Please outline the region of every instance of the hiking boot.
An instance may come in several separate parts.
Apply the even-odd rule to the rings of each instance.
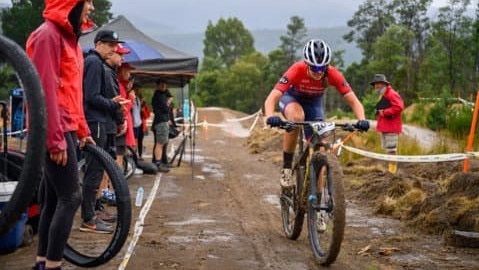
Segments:
[[[80,227],[80,231],[86,232],[90,232],[104,234],[109,234],[113,233],[113,231],[112,227],[108,225],[100,219],[99,218],[95,218],[87,222],[83,222]]]
[[[281,170],[281,174],[280,183],[283,188],[289,188],[294,186],[294,182],[292,178],[292,169],[287,168],[284,168]]]

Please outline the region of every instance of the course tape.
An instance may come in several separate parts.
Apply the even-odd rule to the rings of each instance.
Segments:
[[[444,154],[428,155],[393,155],[381,154],[367,151],[344,145],[342,145],[343,148],[353,153],[354,153],[371,158],[376,159],[388,161],[403,162],[422,162],[420,163],[429,162],[438,162],[455,161],[479,157],[479,152],[459,153]]]
[[[424,163],[455,161],[463,160],[473,158],[479,158],[479,152],[457,153],[444,154],[426,155],[391,155],[372,152],[348,146],[344,145],[340,146],[348,151],[367,157],[380,160],[397,162]],[[260,110],[255,113],[241,118],[235,119],[226,119],[226,122],[230,123],[233,122],[238,122],[248,120],[255,117],[255,119],[251,126],[248,130],[248,134],[250,134],[258,122],[262,113]],[[193,126],[214,127],[224,128],[228,127],[228,124],[221,123],[215,124],[204,121],[202,122],[198,122]]]
[[[226,121],[230,123],[233,122],[238,122],[248,120],[254,117],[255,117],[255,119],[253,123],[249,129],[248,128],[248,132],[251,132],[256,125],[259,119],[261,114],[261,110],[259,110],[259,111],[251,115],[236,119],[226,119]],[[212,123],[205,121],[201,121],[203,122],[198,122],[193,125],[197,127],[201,126],[206,128],[211,127],[225,128],[229,127],[229,124],[219,123]],[[185,126],[188,124],[184,124]]]
[[[134,234],[131,240],[122,262],[117,269],[122,270],[126,269],[126,267],[133,253],[137,243],[143,231],[144,220],[151,207],[153,201],[157,194],[156,194],[158,190],[161,179],[162,174],[158,174],[155,180],[154,185],[149,195],[148,199],[145,203],[141,211],[138,219],[135,224],[134,230]]]

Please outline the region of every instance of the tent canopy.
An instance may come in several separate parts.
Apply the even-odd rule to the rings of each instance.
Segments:
[[[199,58],[174,49],[150,37],[139,30],[124,16],[120,15],[115,19],[92,32],[81,37],[79,42],[84,49],[94,47],[94,38],[98,31],[103,29],[116,31],[119,35],[121,40],[131,40],[143,43],[157,50],[160,57],[155,59],[151,59],[147,60],[130,62],[136,69],[132,71],[142,84],[150,84],[160,77],[167,80],[168,85],[173,85],[182,87],[190,81],[197,73]]]

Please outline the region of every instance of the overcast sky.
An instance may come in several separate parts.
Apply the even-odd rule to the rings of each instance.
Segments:
[[[298,16],[304,19],[307,28],[341,26],[346,26],[346,22],[351,18],[358,7],[365,0],[295,0],[291,1],[277,0],[176,0],[170,1],[148,0],[111,0],[113,15],[124,15],[136,25],[141,26],[149,25],[147,28],[159,27],[163,30],[168,28],[171,32],[184,33],[193,33],[204,32],[209,21],[216,23],[219,18],[225,18],[236,17],[242,21],[246,28],[250,30],[265,29],[285,29],[292,16]],[[434,6],[444,5],[449,0],[434,0]],[[10,4],[12,0],[0,0],[0,3]]]
[[[147,22],[161,25],[162,28],[167,27],[174,31],[182,33],[195,32],[204,32],[209,20],[215,24],[220,17],[227,18],[236,17],[242,21],[246,28],[251,30],[262,29],[285,29],[292,16],[298,16],[304,19],[307,28],[319,27],[346,26],[346,22],[351,18],[363,0],[296,0],[292,1],[276,0],[179,0],[169,1],[147,0],[112,0],[112,12],[116,15],[124,15],[136,24],[143,24]],[[434,5],[441,5],[448,2],[446,0],[434,0]]]

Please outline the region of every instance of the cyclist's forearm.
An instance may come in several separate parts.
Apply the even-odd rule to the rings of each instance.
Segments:
[[[265,117],[268,117],[274,115],[275,107],[282,95],[282,92],[276,89],[273,89],[268,96],[266,100],[264,105],[264,109]]]

